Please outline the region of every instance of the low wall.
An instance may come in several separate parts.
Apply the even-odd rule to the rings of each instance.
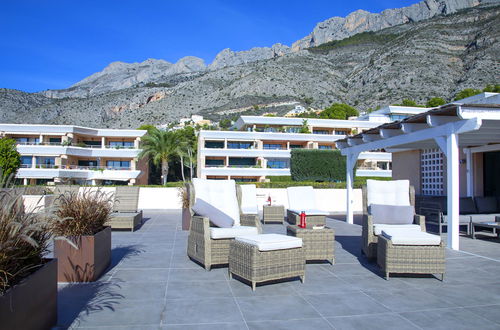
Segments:
[[[178,188],[141,187],[139,197],[138,208],[144,210],[157,210],[182,209],[182,204]],[[346,189],[314,189],[317,209],[324,210],[331,214],[346,213]],[[260,212],[264,204],[267,204],[268,197],[271,196],[273,204],[283,205],[288,208],[287,189],[269,188],[257,188],[257,200]],[[362,204],[361,189],[354,189],[354,212],[362,212]],[[23,196],[25,200],[25,206],[33,209],[40,200],[40,196]],[[111,187],[100,188],[109,193],[114,193],[115,188]],[[88,189],[93,190],[98,188],[82,188],[79,190]]]

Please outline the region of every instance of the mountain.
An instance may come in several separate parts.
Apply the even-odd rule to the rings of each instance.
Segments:
[[[367,32],[372,23],[366,25],[362,19],[356,26],[365,25],[366,29],[347,38],[336,39],[304,49],[294,49],[278,44],[270,48],[255,48],[245,52],[222,51],[210,65],[206,66],[201,59],[190,57],[182,59],[174,64],[159,60],[150,60],[140,63],[129,63],[116,62],[67,89],[33,94],[5,89],[0,90],[0,122],[22,122],[83,125],[101,127],[137,127],[143,123],[161,124],[194,114],[200,114],[213,119],[229,116],[270,111],[282,113],[290,109],[297,102],[316,108],[322,108],[334,102],[344,102],[355,106],[362,110],[399,102],[406,97],[423,103],[430,97],[438,96],[451,99],[458,90],[471,87],[476,89],[499,81],[500,69],[498,62],[500,30],[500,5],[471,1],[473,7],[456,11],[453,5],[464,1],[432,1],[443,4],[455,13],[419,20],[413,15],[412,21],[375,31]]]
[[[221,51],[210,65],[206,66],[202,59],[190,56],[180,59],[177,63],[173,64],[163,60],[149,59],[141,63],[133,63],[115,62],[108,65],[105,69],[86,78],[67,89],[59,90],[50,90],[42,92],[43,95],[53,98],[76,97],[86,97],[157,81],[165,81],[176,76],[187,75],[202,72],[206,70],[218,70],[225,67],[239,65],[274,58],[336,40],[344,39],[362,32],[377,31],[390,27],[411,22],[416,22],[440,15],[452,14],[462,9],[477,6],[483,3],[495,2],[499,0],[426,0],[408,7],[386,10],[378,14],[360,10],[354,12],[345,17],[333,17],[316,25],[311,34],[296,42],[290,47],[278,43],[270,47],[256,47],[246,51],[234,52],[228,48]]]

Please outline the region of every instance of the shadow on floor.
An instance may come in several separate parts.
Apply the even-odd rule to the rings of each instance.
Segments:
[[[363,267],[375,274],[382,277],[382,275],[377,264],[376,265],[376,260],[371,260],[365,257],[362,252],[361,243],[361,236],[350,236],[336,235],[335,239],[342,247],[342,249],[351,254],[356,258]]]

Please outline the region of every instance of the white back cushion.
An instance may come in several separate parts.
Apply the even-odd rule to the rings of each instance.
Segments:
[[[314,190],[312,186],[300,186],[298,187],[288,187],[287,192],[289,205],[289,209],[292,209],[302,211],[317,209],[316,207]]]
[[[195,194],[195,202],[192,208],[196,214],[209,218],[212,223],[219,227],[226,228],[240,225],[240,215],[236,192],[235,180],[209,180],[194,178],[193,183]]]
[[[257,198],[256,191],[256,185],[252,184],[242,184],[241,186],[240,184],[241,194],[241,205],[242,213],[245,214],[258,214]]]
[[[372,204],[393,205],[408,206],[410,205],[409,194],[409,180],[382,181],[374,180],[367,180],[367,206],[370,206]]]

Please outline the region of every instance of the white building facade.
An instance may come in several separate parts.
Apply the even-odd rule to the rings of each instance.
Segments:
[[[17,149],[21,155],[21,167],[16,176],[25,184],[34,184],[41,183],[56,184],[60,183],[71,184],[147,184],[148,166],[146,161],[141,161],[137,158],[141,150],[139,145],[141,137],[146,134],[146,130],[98,129],[66,125],[0,124],[0,137],[11,138],[17,141]]]

